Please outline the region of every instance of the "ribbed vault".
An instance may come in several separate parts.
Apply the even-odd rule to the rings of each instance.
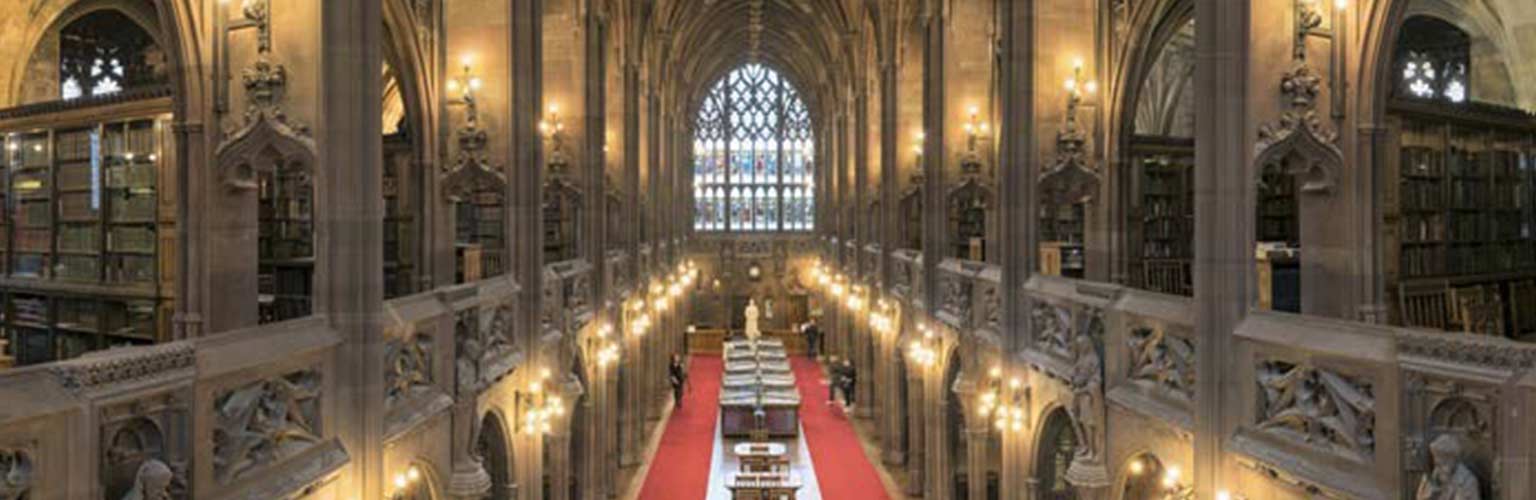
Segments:
[[[844,40],[859,25],[841,0],[663,0],[658,2],[653,30],[671,49],[663,62],[665,75],[680,87],[669,89],[690,117],[713,83],[732,69],[749,62],[756,62],[773,68],[799,89],[811,109],[822,109],[833,100],[834,82],[847,82],[851,71],[851,58]]]

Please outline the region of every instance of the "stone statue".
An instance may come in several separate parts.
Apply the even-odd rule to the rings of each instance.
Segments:
[[[760,337],[761,333],[758,326],[759,310],[754,299],[749,299],[749,303],[744,310],[745,322],[745,334],[749,340],[755,341]]]
[[[1462,448],[1460,440],[1454,434],[1442,434],[1429,445],[1434,468],[1423,476],[1417,489],[1416,500],[1482,500],[1478,477],[1462,462]]]
[[[1102,363],[1096,344],[1090,335],[1084,333],[1073,338],[1072,347],[1075,361],[1072,367],[1070,383],[1073,395],[1069,412],[1073,422],[1073,429],[1078,439],[1078,446],[1066,473],[1068,483],[1081,488],[1101,488],[1110,484],[1108,471],[1104,464],[1101,435],[1103,431],[1102,420],[1102,382],[1103,378]]]
[[[159,460],[150,458],[141,463],[136,473],[133,486],[121,500],[170,500],[169,490],[175,475],[168,465]]]

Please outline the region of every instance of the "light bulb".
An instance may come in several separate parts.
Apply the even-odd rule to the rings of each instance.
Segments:
[[[1132,475],[1141,475],[1144,471],[1144,467],[1143,463],[1139,460],[1133,460],[1129,465],[1129,470]]]
[[[404,489],[407,485],[407,480],[404,474],[398,474],[394,476],[393,482],[397,489]]]
[[[1216,493],[1216,500],[1231,500],[1232,496],[1229,492],[1225,490],[1221,490]]]
[[[409,467],[407,471],[407,477],[410,481],[414,482],[420,479],[420,472],[418,468],[414,466]]]

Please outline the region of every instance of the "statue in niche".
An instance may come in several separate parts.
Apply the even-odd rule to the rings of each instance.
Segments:
[[[160,460],[151,458],[143,461],[139,467],[135,476],[134,485],[121,500],[167,500],[171,498],[169,490],[175,477],[174,473],[169,466]]]
[[[1417,489],[1416,500],[1482,500],[1479,479],[1462,460],[1462,447],[1460,439],[1455,434],[1442,434],[1430,444],[1430,451],[1433,462],[1432,470],[1423,476]]]
[[[759,310],[754,299],[749,299],[749,302],[744,311],[745,323],[745,334],[749,340],[755,341],[760,337],[761,333],[758,326]]]

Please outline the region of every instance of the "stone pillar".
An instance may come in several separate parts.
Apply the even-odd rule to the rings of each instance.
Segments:
[[[1197,29],[1196,58],[1205,63],[1197,65],[1195,72],[1196,117],[1195,228],[1194,286],[1197,362],[1202,368],[1196,383],[1194,411],[1194,483],[1197,499],[1213,499],[1215,491],[1230,484],[1232,464],[1223,453],[1224,438],[1233,431],[1241,389],[1224,379],[1237,371],[1237,361],[1233,356],[1232,332],[1247,312],[1253,256],[1253,200],[1247,196],[1252,188],[1251,158],[1252,140],[1247,122],[1250,19],[1250,3],[1224,0],[1198,0],[1195,9]]]
[[[382,8],[380,2],[363,0],[337,0],[321,4],[319,103],[318,141],[319,167],[316,197],[318,204],[316,227],[315,308],[341,336],[344,342],[335,352],[336,379],[331,385],[337,392],[337,432],[352,459],[338,488],[373,498],[383,497],[386,478],[383,463],[384,417],[377,409],[384,408],[384,342],[382,314],[382,195],[381,94],[380,85],[357,85],[356,75],[378,75],[382,69]]]
[[[926,393],[927,387],[925,374],[927,370],[919,366],[913,366],[907,371],[908,381],[908,399],[907,403],[908,427],[907,431],[909,444],[907,466],[908,483],[906,494],[910,496],[922,496],[924,491],[924,474],[928,451],[926,411]]]
[[[450,475],[444,490],[450,498],[465,500],[478,500],[486,497],[492,487],[492,479],[483,464],[483,457],[475,456],[476,440],[480,431],[480,421],[475,398],[460,394],[452,408],[452,459]]]
[[[570,498],[571,481],[570,474],[572,467],[570,460],[570,437],[568,429],[558,429],[548,435],[544,436],[544,445],[548,451],[548,463],[544,463],[544,470],[549,476],[549,494],[545,500],[577,500]],[[529,488],[530,493],[538,488]],[[529,496],[538,497],[537,493]]]
[[[967,437],[967,446],[968,498],[972,500],[987,500],[987,492],[988,472],[990,468],[990,441],[993,437],[990,424],[983,418],[966,417],[973,422],[968,423],[966,431]]]
[[[939,309],[939,264],[947,253],[947,215],[945,209],[946,149],[945,145],[946,85],[945,77],[946,35],[945,9],[931,4],[928,9],[923,50],[924,78],[923,92],[924,126],[925,131],[923,165],[925,175],[923,227],[923,302],[931,316]]]
[[[543,48],[544,0],[510,2],[509,64],[506,79],[511,82],[512,96],[508,124],[509,152],[506,230],[511,244],[509,272],[520,280],[523,292],[518,297],[518,324],[525,326],[515,344],[532,356],[527,365],[536,367],[545,360],[540,359],[541,317],[543,282],[542,255],[543,237],[541,225],[542,185],[545,168],[543,160],[543,139],[536,126],[543,113]],[[521,500],[542,500],[543,460],[543,443],[542,435],[517,432],[523,408],[518,407],[508,426],[512,434],[515,469],[513,480],[520,485]],[[527,369],[514,372],[512,383],[525,388],[531,380]]]
[[[1038,267],[1038,175],[1032,159],[1036,157],[1034,118],[1034,0],[1018,0],[1001,4],[1002,52],[1000,106],[999,141],[999,234],[1001,250],[998,261],[1002,271],[1001,330],[1003,334],[1004,371],[1023,378],[1031,372],[1025,368],[1007,365],[1013,354],[1032,343],[1031,300],[1023,291],[1026,282]],[[1033,462],[1027,455],[1026,432],[1005,431],[1003,438],[999,489],[1003,500],[1020,499],[1026,490],[1022,483],[1032,476]]]

